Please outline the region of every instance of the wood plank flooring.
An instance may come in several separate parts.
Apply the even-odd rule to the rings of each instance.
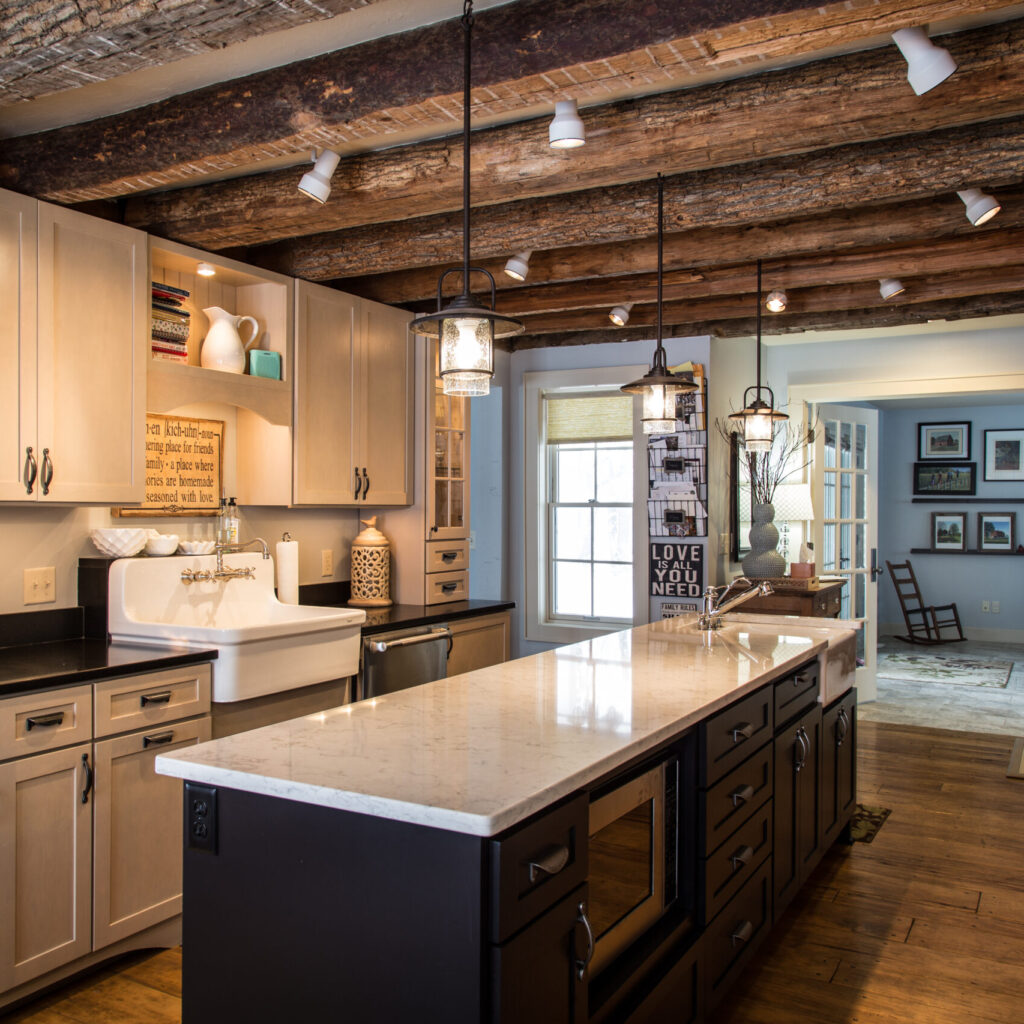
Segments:
[[[874,841],[832,850],[794,901],[711,1024],[1003,1024],[1024,1019],[1024,782],[1005,778],[1011,738],[864,722],[859,725],[859,800],[893,809]],[[180,1024],[180,949],[132,956],[32,1003],[4,1020],[16,1024]]]

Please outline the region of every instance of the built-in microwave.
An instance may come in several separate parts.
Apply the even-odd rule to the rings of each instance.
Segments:
[[[590,804],[588,835],[588,915],[594,938],[594,953],[589,967],[592,979],[681,902],[682,895],[680,881],[681,865],[687,862],[683,847],[691,836],[680,812],[681,762],[677,751],[598,792]]]

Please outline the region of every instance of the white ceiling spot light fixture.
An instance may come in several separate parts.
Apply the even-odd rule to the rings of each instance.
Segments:
[[[450,268],[440,274],[437,290],[437,311],[417,317],[409,324],[413,333],[439,341],[439,370],[445,394],[464,397],[489,395],[490,380],[494,372],[494,339],[521,334],[525,328],[522,322],[495,312],[496,290],[494,278],[489,271],[470,265],[470,180],[471,42],[474,19],[472,0],[464,0],[462,23],[464,33],[463,130],[463,262],[461,267]],[[475,271],[486,276],[490,284],[490,306],[485,305],[469,292],[470,273]],[[462,293],[443,306],[442,291],[444,280],[449,274],[462,272]]]
[[[908,68],[907,78],[915,93],[921,95],[931,90],[953,74],[957,70],[957,65],[948,51],[932,43],[924,30],[918,27],[898,30],[891,35],[907,62]]]
[[[577,108],[577,102],[573,100],[556,102],[555,109],[555,114],[549,128],[549,144],[551,148],[566,149],[581,147],[585,144],[585,129]]]
[[[989,221],[1001,211],[1001,204],[992,196],[976,188],[973,188],[957,192],[966,209],[966,216],[972,225],[979,226]]]
[[[766,308],[771,312],[776,313],[785,311],[788,303],[788,298],[785,292],[781,290],[774,290],[767,295],[766,304]]]
[[[905,292],[905,286],[897,279],[879,279],[879,291],[882,298],[887,301],[897,297]]]
[[[745,389],[742,410],[730,414],[729,419],[742,425],[742,437],[747,451],[766,452],[771,450],[776,424],[789,419],[788,415],[774,408],[774,393],[770,387],[761,383],[761,326],[762,264],[758,259],[757,264],[756,330],[756,385]]]
[[[616,306],[611,309],[608,315],[611,322],[615,325],[621,327],[625,326],[629,320],[631,310],[634,304],[633,302],[628,302]]]
[[[331,185],[330,180],[337,167],[340,158],[338,154],[330,150],[324,150],[315,160],[313,169],[303,175],[298,186],[300,193],[322,204],[326,203],[331,191]]]
[[[676,432],[676,395],[697,390],[691,374],[669,373],[663,341],[663,177],[658,173],[658,234],[657,303],[657,343],[651,369],[641,378],[621,387],[621,391],[630,394],[639,394],[642,399],[642,425],[644,434],[663,434]]]
[[[525,251],[516,254],[509,258],[505,264],[504,271],[506,275],[516,281],[523,282],[529,274],[529,261],[532,251]]]
[[[214,266],[208,262],[203,261],[198,263],[196,270],[196,272],[199,276],[208,277],[215,276],[216,270]]]

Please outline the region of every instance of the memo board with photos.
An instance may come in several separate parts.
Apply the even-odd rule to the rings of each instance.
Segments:
[[[706,380],[702,364],[687,363],[671,368],[674,372],[691,371],[699,390],[676,396],[677,430],[674,434],[652,435],[648,442],[649,488],[648,512],[650,538],[665,538],[706,537],[708,529],[707,502],[707,443]]]

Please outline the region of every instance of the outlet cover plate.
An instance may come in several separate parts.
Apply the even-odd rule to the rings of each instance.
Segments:
[[[333,553],[332,549],[322,549],[321,554],[321,575],[324,577],[329,577],[333,575],[334,568]]]
[[[55,582],[55,567],[24,569],[24,604],[29,605],[45,603],[52,603],[56,601]]]

